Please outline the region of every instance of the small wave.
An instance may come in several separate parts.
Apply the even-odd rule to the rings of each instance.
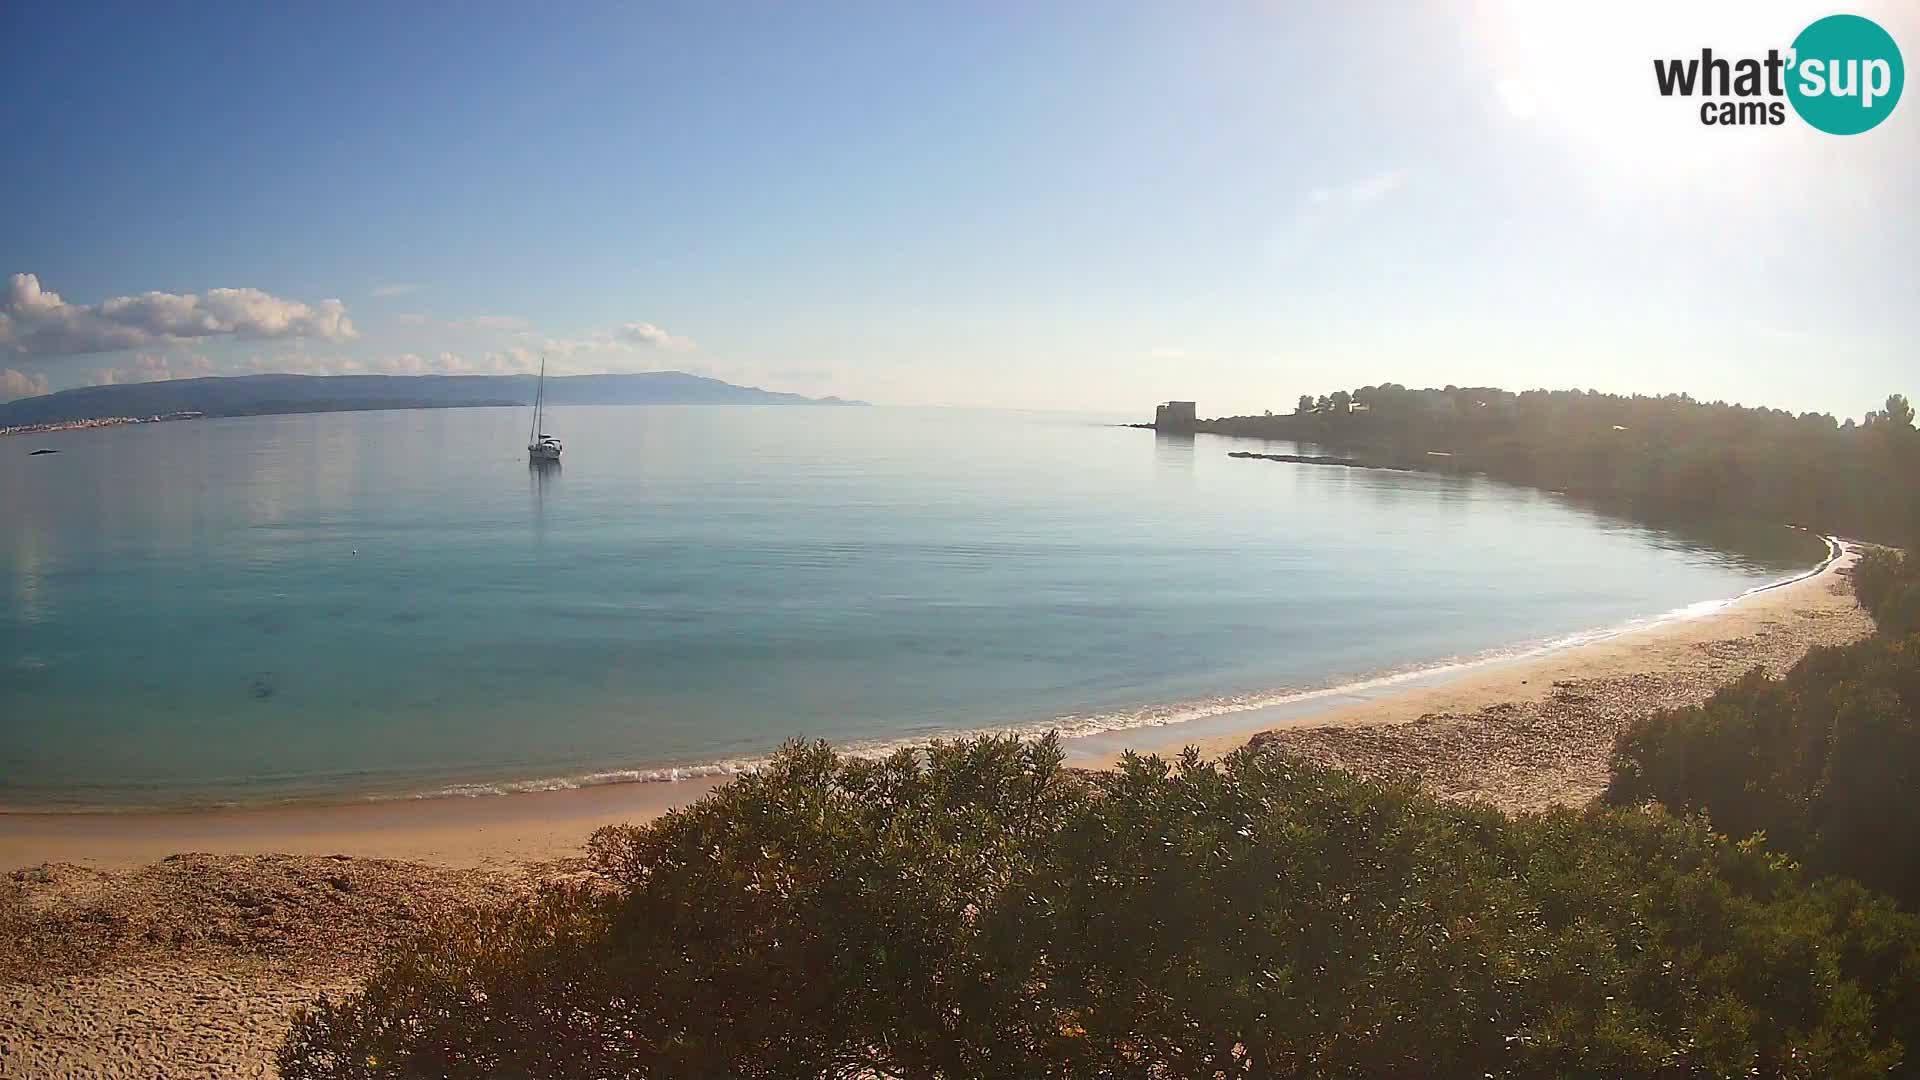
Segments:
[[[1069,739],[1182,724],[1230,714],[1325,699],[1368,695],[1409,682],[1442,679],[1471,669],[1526,660],[1663,626],[1710,616],[1755,595],[1812,578],[1828,570],[1849,548],[1831,537],[1822,537],[1828,545],[1828,557],[1810,570],[1752,587],[1732,597],[1701,601],[1625,623],[1468,655],[1394,668],[1365,677],[1316,687],[1287,687],[1116,710],[1068,714],[1025,724],[952,728],[887,739],[835,742],[836,751],[845,756],[878,759],[934,742],[989,735],[1036,739],[1051,733]],[[612,784],[672,782],[731,777],[763,769],[773,760],[771,754],[684,765],[597,771],[578,775],[503,782],[455,784],[408,796],[412,798],[470,797],[578,789]]]
[[[691,765],[597,771],[580,775],[503,782],[454,784],[430,791],[412,794],[407,798],[472,797],[575,789],[614,784],[639,783],[665,783],[739,775],[755,771],[772,761],[770,756],[733,759]]]

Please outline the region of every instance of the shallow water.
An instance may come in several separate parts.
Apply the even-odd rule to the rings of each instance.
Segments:
[[[664,775],[754,759],[796,735],[867,744],[982,727],[1063,725],[1083,731],[1200,715],[1310,687],[1558,638],[1731,595],[1815,563],[1822,545],[1783,528],[1654,529],[1587,511],[1559,497],[1476,479],[1228,459],[1228,449],[1314,452],[1316,448],[1158,435],[1078,416],[896,408],[553,408],[549,426],[569,447],[558,470],[528,467],[522,410],[435,410],[222,419],[0,440],[0,805],[27,808],[161,806],[482,790]]]

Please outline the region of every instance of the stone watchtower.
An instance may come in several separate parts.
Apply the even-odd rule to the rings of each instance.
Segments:
[[[1196,426],[1196,403],[1192,401],[1169,401],[1156,407],[1154,427],[1163,431],[1193,431]]]

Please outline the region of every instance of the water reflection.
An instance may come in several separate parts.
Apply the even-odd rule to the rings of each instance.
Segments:
[[[1155,430],[1154,455],[1156,474],[1165,477],[1178,477],[1191,481],[1195,460],[1195,437],[1193,433]]]
[[[1682,506],[1545,491],[1478,474],[1438,470],[1378,471],[1322,466],[1284,466],[1283,472],[1297,491],[1335,506],[1359,498],[1386,511],[1378,526],[1411,535],[1450,522],[1466,522],[1474,509],[1495,502],[1542,525],[1573,529],[1590,528],[1631,538],[1635,543],[1711,563],[1739,573],[1764,574],[1803,569],[1825,557],[1825,545],[1816,535],[1789,527],[1784,522],[1699,515]],[[1225,437],[1219,449],[1339,457],[1365,457],[1364,453],[1313,444],[1261,439]],[[1429,506],[1445,513],[1444,519],[1418,513]],[[1567,510],[1578,515],[1578,522],[1555,519]],[[1477,527],[1494,523],[1483,514]]]
[[[18,621],[28,624],[38,623],[47,617],[50,597],[43,594],[48,569],[44,553],[48,546],[47,539],[34,522],[26,521],[14,547],[13,602],[10,606],[16,606]]]
[[[559,460],[530,458],[528,466],[529,485],[537,550],[544,540],[546,529],[545,515],[546,503],[550,488],[557,488],[562,476],[562,465]]]
[[[1803,567],[1823,558],[1826,548],[1818,535],[1778,521],[1703,515],[1676,506],[1566,495],[1557,497],[1565,504],[1577,508],[1607,528],[1622,530],[1660,549],[1703,557],[1731,568],[1746,571],[1769,572]]]

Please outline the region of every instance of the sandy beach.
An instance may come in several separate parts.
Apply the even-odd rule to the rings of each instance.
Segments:
[[[271,1055],[295,1008],[319,992],[344,990],[365,972],[380,948],[430,913],[508,901],[547,879],[582,873],[578,846],[598,824],[647,819],[703,795],[708,783],[634,784],[520,795],[182,814],[0,815],[0,993],[0,1077],[119,1076],[271,1076]],[[1251,742],[1370,774],[1414,779],[1445,797],[1486,802],[1512,811],[1586,802],[1604,788],[1608,747],[1619,728],[1650,710],[1700,701],[1717,685],[1759,664],[1778,672],[1815,646],[1851,642],[1872,630],[1845,580],[1854,556],[1850,551],[1812,577],[1742,598],[1710,613],[1527,658],[1473,667],[1359,701],[1331,697],[1317,713],[1255,709],[1193,724],[1142,730],[1077,749],[1075,764],[1100,764],[1126,749],[1170,752],[1190,743],[1213,755]]]
[[[1820,571],[1796,581],[1745,596],[1709,614],[1681,619],[1520,660],[1470,667],[1446,679],[1299,717],[1275,718],[1273,710],[1253,710],[1212,720],[1203,734],[1187,724],[1128,733],[1125,749],[1167,755],[1191,745],[1214,757],[1251,743],[1367,775],[1415,780],[1443,797],[1487,803],[1512,813],[1585,803],[1601,793],[1607,782],[1607,759],[1615,734],[1635,719],[1655,710],[1693,704],[1757,665],[1778,674],[1816,646],[1845,644],[1871,634],[1873,622],[1854,600],[1848,577],[1860,551],[1849,545]],[[1121,754],[1115,749],[1086,762],[1095,767],[1111,767]]]
[[[125,868],[151,863],[174,853],[334,855],[413,861],[454,868],[554,860],[579,855],[583,841],[597,827],[612,823],[645,821],[697,800],[722,781],[718,777],[674,782],[618,784],[493,796],[379,800],[347,804],[228,809],[172,813],[0,814],[0,867],[11,868],[64,861],[96,868]]]

